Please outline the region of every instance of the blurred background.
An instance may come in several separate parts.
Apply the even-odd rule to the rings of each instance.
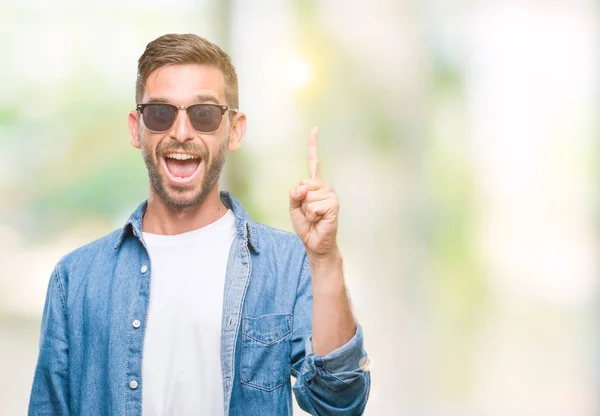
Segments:
[[[255,219],[289,231],[288,190],[307,174],[306,149],[310,126],[319,125],[323,178],[337,190],[341,202],[340,239],[348,285],[372,362],[372,389],[366,415],[600,415],[598,244],[600,149],[598,145],[600,90],[600,4],[590,0],[454,0],[376,0],[369,2],[334,0],[141,0],[92,2],[88,0],[0,0],[0,16],[0,362],[0,415],[25,415],[37,356],[41,313],[50,272],[62,255],[119,227],[147,193],[146,171],[140,153],[130,145],[126,114],[133,108],[137,60],[148,42],[165,33],[193,32],[220,44],[232,57],[240,77],[240,106],[248,114],[249,126],[243,149],[228,156],[223,187],[240,199]]]

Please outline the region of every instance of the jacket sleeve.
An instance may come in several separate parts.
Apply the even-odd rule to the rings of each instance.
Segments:
[[[57,266],[51,276],[48,287],[42,319],[39,354],[29,404],[29,415],[69,415],[68,378],[68,352],[67,319],[64,286]]]
[[[313,353],[311,337],[312,323],[312,289],[310,271],[307,260],[305,260],[299,284],[294,312],[292,342],[292,373],[296,380],[293,389],[297,402],[302,409],[313,415],[360,415],[364,412],[370,389],[370,373],[367,368],[369,360],[363,346],[363,337],[362,328],[357,323],[357,329],[353,338],[344,345],[324,356],[318,356]]]

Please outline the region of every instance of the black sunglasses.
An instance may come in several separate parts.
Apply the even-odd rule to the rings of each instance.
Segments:
[[[217,130],[219,127],[223,116],[226,111],[237,112],[237,109],[225,105],[213,104],[195,104],[187,106],[178,106],[166,103],[147,103],[145,104],[137,104],[136,108],[142,115],[145,126],[150,130],[157,133],[169,131],[176,120],[179,110],[186,110],[189,119],[194,129],[200,133],[211,133]]]

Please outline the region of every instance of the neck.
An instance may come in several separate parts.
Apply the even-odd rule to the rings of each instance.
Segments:
[[[222,217],[227,212],[227,208],[220,199],[218,182],[204,199],[203,201],[196,205],[183,208],[174,208],[166,204],[151,188],[146,211],[142,220],[142,228],[143,232],[164,235],[174,235],[183,233],[203,227],[216,221]]]

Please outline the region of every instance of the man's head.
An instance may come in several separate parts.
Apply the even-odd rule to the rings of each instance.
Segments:
[[[211,191],[218,193],[218,181],[227,150],[235,150],[240,147],[245,131],[245,115],[238,111],[238,94],[237,75],[228,55],[217,46],[196,35],[170,35],[160,37],[149,43],[139,60],[136,87],[136,104],[167,104],[171,106],[155,105],[140,106],[129,114],[129,124],[133,146],[141,149],[148,169],[151,191],[167,205],[173,208],[184,208],[199,204]],[[206,107],[195,106],[185,110],[182,108],[196,104],[210,104]]]

